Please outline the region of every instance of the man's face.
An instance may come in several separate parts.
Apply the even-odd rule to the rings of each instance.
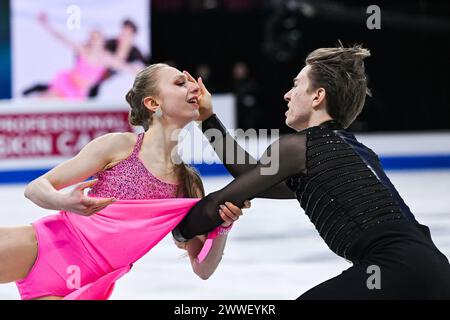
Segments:
[[[305,129],[311,116],[313,110],[312,105],[315,95],[313,91],[309,92],[310,84],[308,73],[311,67],[306,65],[294,79],[293,78],[294,83],[293,87],[284,95],[284,100],[288,102],[288,109],[285,114],[286,116],[286,125],[298,131]]]
[[[129,26],[126,25],[122,27],[119,37],[120,40],[123,41],[132,42],[134,39],[135,34],[133,28],[132,28]]]

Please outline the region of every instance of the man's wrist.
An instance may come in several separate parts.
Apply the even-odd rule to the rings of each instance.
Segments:
[[[177,240],[179,242],[184,243],[182,242],[186,242],[190,239],[185,238],[181,233],[180,229],[177,225],[172,231],[172,234],[175,240]]]
[[[211,113],[206,119],[201,122],[201,128],[203,132],[211,128],[214,128],[218,121],[217,115],[215,113]]]
[[[225,127],[215,113],[214,112],[211,116],[204,120],[201,124],[201,129],[204,134],[207,133],[208,130],[212,129],[219,130],[224,137],[227,133],[226,127]]]
[[[211,113],[206,115],[205,119],[201,122],[205,122],[206,121],[214,115],[215,115],[215,114],[212,110]]]

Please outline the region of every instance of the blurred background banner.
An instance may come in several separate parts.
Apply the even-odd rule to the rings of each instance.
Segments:
[[[101,1],[41,0],[37,1],[19,0],[11,0],[12,49],[13,63],[12,68],[13,98],[32,97],[56,97],[66,99],[84,100],[90,97],[106,100],[122,101],[125,91],[130,87],[138,67],[144,65],[150,54],[150,4],[148,0],[115,0]]]
[[[91,140],[101,135],[111,132],[131,131],[132,129],[128,121],[128,110],[121,104],[103,104],[96,102],[86,103],[62,102],[31,103],[26,101],[5,102],[0,103],[0,183],[14,183],[27,182],[37,177],[63,161],[75,155]]]
[[[9,0],[0,1],[0,99],[7,99],[11,98],[11,51],[10,28],[9,1]]]

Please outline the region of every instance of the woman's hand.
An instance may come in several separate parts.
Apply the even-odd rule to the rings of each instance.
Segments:
[[[177,241],[174,237],[173,240],[175,244],[178,248],[183,250],[187,250],[187,243],[189,242],[181,242]]]
[[[200,89],[199,104],[199,109],[200,115],[197,121],[203,121],[207,119],[213,114],[212,99],[211,94],[206,88],[201,77],[198,78],[198,83],[187,71],[183,71],[183,73],[187,76],[188,80],[189,81],[198,84]]]
[[[226,202],[225,205],[220,205],[221,209],[219,211],[221,217],[224,221],[221,226],[224,227],[228,227],[242,215],[242,209],[236,206],[230,202]],[[192,239],[187,242],[180,242],[175,239],[173,239],[176,246],[181,249],[186,250],[188,242],[193,240]],[[251,207],[251,203],[249,200],[245,200],[243,208],[246,209]],[[198,249],[199,252],[204,241],[202,241],[201,245]],[[199,253],[197,252],[195,256]]]
[[[70,193],[66,194],[62,197],[61,203],[61,207],[63,211],[65,211],[80,214],[78,215],[88,216],[92,215],[102,210],[106,207],[117,200],[114,198],[97,198],[89,197],[84,194],[84,189],[91,187],[99,180],[94,179],[96,180],[92,180],[78,184]]]
[[[206,249],[206,253],[204,253],[202,258],[199,256],[204,249],[205,241],[207,238],[207,234],[205,235],[197,236],[186,242],[179,242],[174,239],[176,246],[181,249],[187,250],[193,270],[201,279],[206,280],[213,274],[221,260],[227,237],[221,237],[214,239],[210,247]],[[221,218],[225,221],[222,225],[223,227],[227,227],[237,220],[242,213],[242,209],[227,201],[225,205],[221,205],[220,214]],[[244,203],[243,208],[251,208],[251,203],[247,199]]]
[[[220,208],[219,213],[221,217],[224,221],[221,226],[223,227],[227,227],[231,225],[234,221],[238,220],[239,218],[243,213],[242,214],[242,209],[236,206],[230,202],[226,202],[225,205],[220,205]],[[251,202],[247,200],[244,203],[244,207],[242,208],[250,208],[251,206]]]

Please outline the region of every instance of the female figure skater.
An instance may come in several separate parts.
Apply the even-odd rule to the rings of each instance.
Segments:
[[[16,228],[0,228],[0,283],[16,281],[22,299],[106,299],[111,295],[115,280],[130,270],[131,266],[175,227],[188,211],[204,194],[202,182],[196,172],[183,164],[174,164],[171,155],[178,142],[173,140],[174,132],[199,116],[198,96],[199,90],[198,85],[188,81],[185,75],[176,69],[162,64],[156,64],[145,68],[137,75],[133,87],[125,97],[131,106],[130,121],[133,125],[142,125],[146,131],[137,136],[132,133],[113,133],[102,136],[89,143],[73,158],[61,164],[29,184],[24,195],[42,208],[61,211],[57,214],[47,216],[28,226]],[[224,223],[208,236],[211,246],[201,259],[197,257],[202,248],[205,237],[196,237],[185,244],[195,273],[206,280],[214,271],[221,259],[230,225],[242,214],[241,210],[229,202],[219,211]],[[70,193],[61,193],[61,189],[84,180],[95,175],[96,180],[80,183]],[[92,188],[86,197],[82,191],[88,187]]]
[[[132,72],[134,75],[138,70],[135,66],[126,62],[125,59],[119,59],[119,56],[109,52],[105,46],[106,41],[102,33],[98,30],[91,31],[88,40],[85,44],[81,44],[74,42],[52,27],[48,22],[47,16],[44,12],[37,17],[44,29],[63,43],[74,50],[76,54],[76,63],[72,69],[59,72],[50,83],[49,86],[45,86],[39,85],[24,91],[25,95],[39,89],[44,89],[40,96],[45,97],[55,97],[79,100],[87,98],[91,87],[97,84],[102,78],[108,69],[127,71]]]
[[[321,48],[310,53],[306,59],[306,65],[294,79],[294,85],[283,97],[287,101],[286,124],[298,132],[284,136],[270,146],[257,164],[236,164],[228,161],[243,151],[235,141],[233,149],[226,148],[233,139],[212,111],[210,99],[201,100],[202,128],[229,171],[236,178],[228,186],[205,197],[193,207],[173,233],[179,241],[204,233],[223,222],[214,210],[226,199],[239,206],[244,200],[258,197],[280,199],[291,199],[296,198],[330,249],[338,255],[353,262],[353,266],[338,276],[318,285],[302,295],[300,299],[450,299],[450,266],[448,260],[434,245],[428,227],[419,224],[386,175],[377,156],[373,151],[356,140],[355,136],[346,129],[362,110],[367,92],[367,86],[363,60],[370,55],[369,51],[359,46],[340,48]],[[278,169],[275,174],[267,174],[267,168],[275,165]],[[202,95],[208,96],[207,90],[199,78]]]

